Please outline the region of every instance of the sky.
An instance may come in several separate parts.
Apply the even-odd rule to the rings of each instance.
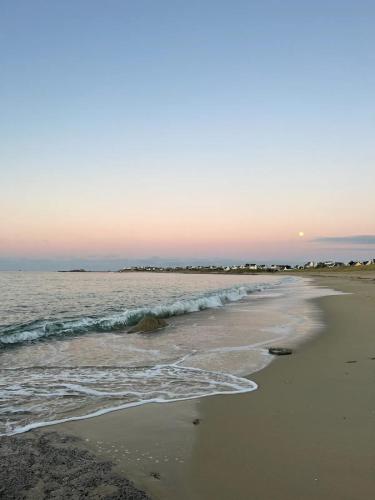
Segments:
[[[375,90],[375,5],[373,1],[207,0],[196,1],[112,0],[1,0],[0,5],[0,269],[58,269],[78,263],[96,268],[143,260],[187,262],[214,261],[302,262],[311,259],[346,259],[375,257]]]

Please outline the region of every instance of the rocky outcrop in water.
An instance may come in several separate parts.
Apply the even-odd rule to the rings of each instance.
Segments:
[[[167,326],[167,322],[163,319],[152,316],[145,316],[134,326],[127,332],[130,333],[151,332],[164,327]]]

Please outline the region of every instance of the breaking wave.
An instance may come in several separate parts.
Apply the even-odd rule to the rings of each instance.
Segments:
[[[141,307],[129,309],[106,316],[96,317],[84,317],[71,319],[53,320],[39,320],[29,323],[9,326],[0,329],[0,348],[18,344],[46,339],[50,337],[59,337],[82,334],[92,332],[109,332],[123,329],[135,324],[146,315],[151,315],[161,318],[166,318],[223,306],[229,302],[233,302],[243,299],[250,293],[262,291],[269,288],[273,288],[275,284],[264,283],[253,285],[243,285],[217,291],[150,307]]]

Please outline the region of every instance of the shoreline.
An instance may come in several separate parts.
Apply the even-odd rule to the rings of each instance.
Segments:
[[[371,445],[375,436],[373,429],[375,404],[370,375],[375,367],[375,352],[371,336],[375,322],[375,276],[364,279],[340,275],[322,276],[319,272],[319,277],[313,276],[315,283],[352,294],[314,299],[322,311],[326,321],[324,330],[298,347],[292,356],[277,359],[264,369],[249,376],[260,386],[257,391],[237,395],[217,396],[166,404],[144,405],[124,411],[120,410],[93,419],[52,426],[54,433],[71,435],[81,439],[80,444],[101,459],[111,460],[117,473],[131,479],[136,486],[156,499],[246,499],[250,491],[254,499],[340,499],[370,498],[375,488],[373,473],[375,454]],[[52,434],[48,428],[23,434],[20,439]],[[357,333],[354,338],[350,329],[355,329]]]

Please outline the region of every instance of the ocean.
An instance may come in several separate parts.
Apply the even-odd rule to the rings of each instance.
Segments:
[[[64,421],[88,418],[119,409],[152,402],[167,402],[220,394],[229,394],[257,390],[257,385],[247,377],[266,366],[272,359],[267,350],[270,345],[295,346],[322,328],[322,316],[311,298],[334,293],[330,290],[320,289],[312,285],[309,279],[276,274],[268,275],[243,275],[152,273],[72,273],[0,272],[0,434],[13,434]],[[167,318],[168,327],[151,333],[128,334],[127,330],[146,314]]]

